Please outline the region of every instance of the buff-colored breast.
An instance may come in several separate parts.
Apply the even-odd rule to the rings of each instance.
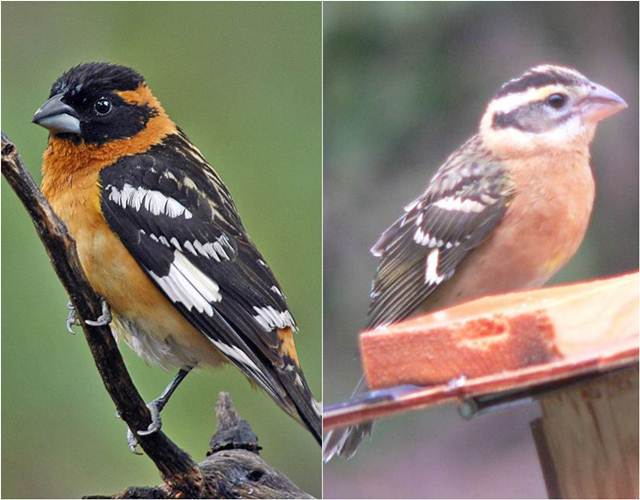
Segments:
[[[452,279],[430,296],[419,312],[429,311],[444,308],[460,302],[487,295],[538,287],[542,285],[570,260],[579,247],[587,230],[594,199],[594,183],[587,153],[579,155],[554,156],[518,160],[512,164],[510,169],[514,182],[518,189],[502,221],[486,241],[467,256]]]

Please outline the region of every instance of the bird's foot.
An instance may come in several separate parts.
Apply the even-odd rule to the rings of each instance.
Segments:
[[[107,303],[104,299],[101,299],[102,314],[95,320],[85,320],[85,324],[92,326],[105,326],[110,324],[112,320],[112,317],[110,309]],[[81,322],[78,316],[75,308],[71,302],[67,303],[68,314],[66,320],[66,329],[71,334],[76,334],[73,330],[73,326],[80,326]]]
[[[128,447],[131,453],[138,455],[143,455],[143,454],[139,449],[139,443],[137,439],[135,434],[130,430],[132,429],[127,429],[127,441]]]
[[[141,430],[137,431],[137,434],[142,436],[149,435],[161,429],[162,425],[160,414],[161,408],[159,399],[154,400],[147,404],[151,415],[151,422],[146,430]]]
[[[102,311],[100,316],[95,320],[85,320],[85,324],[92,326],[105,326],[110,324],[112,320],[112,315],[108,304],[105,299],[101,299],[101,305]]]
[[[158,431],[161,429],[162,425],[160,414],[161,406],[161,402],[158,400],[154,400],[147,404],[151,415],[151,422],[147,428],[147,429],[136,431],[136,434],[130,429],[127,430],[127,440],[128,446],[131,452],[138,455],[142,455],[138,448],[139,443],[136,435],[146,436]]]
[[[73,326],[80,326],[81,324],[76,312],[75,308],[70,301],[67,304],[68,314],[66,320],[66,328],[69,333],[73,335],[76,333],[73,330]]]

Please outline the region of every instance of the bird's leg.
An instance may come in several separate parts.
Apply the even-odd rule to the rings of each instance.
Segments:
[[[107,303],[104,299],[101,299],[101,305],[102,311],[100,316],[95,320],[85,320],[85,323],[91,326],[104,326],[110,324],[112,317],[110,309]],[[66,326],[67,330],[70,334],[74,334],[73,326],[80,326],[81,324],[74,306],[70,301],[67,304],[68,313],[66,321]]]
[[[137,431],[137,434],[142,435],[147,435],[157,431],[161,428],[161,424],[160,413],[169,400],[171,396],[190,371],[191,367],[180,369],[176,375],[165,389],[160,396],[147,404],[151,414],[152,421],[146,430]]]
[[[137,435],[148,435],[158,431],[162,425],[160,414],[174,392],[193,367],[187,367],[179,370],[178,372],[158,398],[157,398],[146,404],[151,414],[151,422],[147,429],[137,431]],[[138,443],[134,433],[129,428],[127,434],[127,439],[130,450],[135,454]]]

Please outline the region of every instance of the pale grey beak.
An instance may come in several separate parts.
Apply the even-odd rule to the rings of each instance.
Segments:
[[[33,122],[46,128],[54,132],[59,132],[76,134],[80,135],[80,120],[75,110],[70,106],[62,102],[63,94],[57,94],[46,101],[35,113],[32,120]]]
[[[619,96],[607,88],[599,84],[591,83],[588,95],[582,100],[582,113],[585,119],[595,122],[600,121],[628,107],[626,102]]]

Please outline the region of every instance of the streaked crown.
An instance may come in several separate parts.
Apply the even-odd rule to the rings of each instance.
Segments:
[[[530,89],[539,89],[548,86],[569,86],[588,85],[590,82],[586,77],[577,71],[567,67],[548,65],[539,65],[529,70],[522,75],[503,84],[495,96],[496,99],[510,94],[517,94]]]
[[[503,84],[489,104],[481,121],[480,133],[487,146],[494,152],[508,156],[567,150],[586,150],[593,136],[597,122],[626,107],[624,100],[606,88],[590,80],[576,70],[566,67],[551,65],[540,65],[529,70],[522,75]]]

